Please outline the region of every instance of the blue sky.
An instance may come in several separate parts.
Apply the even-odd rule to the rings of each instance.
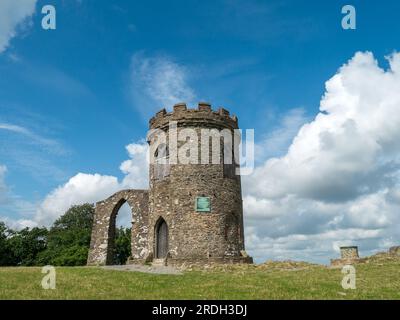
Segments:
[[[256,160],[261,164],[270,158],[284,156],[301,126],[315,118],[319,111],[321,98],[325,92],[325,83],[358,52],[371,51],[383,69],[390,66],[385,57],[400,49],[399,1],[350,1],[357,11],[357,30],[341,29],[341,8],[349,1],[145,1],[103,1],[85,0],[77,1],[25,0],[34,3],[34,9],[26,9],[26,16],[13,26],[14,36],[9,35],[0,22],[0,29],[8,38],[8,43],[0,47],[0,166],[4,166],[0,182],[0,216],[11,222],[34,219],[38,209],[49,195],[79,173],[112,177],[122,181],[128,175],[119,169],[122,162],[135,157],[125,146],[138,144],[145,137],[149,117],[161,107],[170,108],[182,99],[191,104],[208,100],[214,107],[223,106],[238,115],[241,128],[254,128],[262,156]],[[284,237],[252,230],[250,215],[248,234],[256,256],[260,258],[269,257],[272,251],[279,258],[287,258],[290,254],[297,258],[313,259],[316,254],[332,250],[307,247],[309,255],[297,252],[292,243],[285,249],[263,249],[261,239]],[[41,29],[41,8],[46,4],[53,4],[57,11],[57,30]],[[286,231],[285,237],[301,234],[318,234],[319,230],[304,227]],[[381,240],[366,239],[366,252],[379,250]],[[14,14],[7,5],[0,15],[4,19]],[[23,7],[26,3],[20,0],[11,5]],[[258,195],[259,202],[272,200]],[[132,169],[126,169],[132,179]],[[315,198],[296,194],[300,198]]]

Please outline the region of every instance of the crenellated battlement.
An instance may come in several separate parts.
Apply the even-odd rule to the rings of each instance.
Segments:
[[[149,123],[150,129],[155,129],[157,128],[162,129],[168,125],[170,121],[176,121],[179,126],[194,126],[198,125],[222,128],[238,129],[238,120],[236,116],[231,114],[227,109],[221,107],[215,111],[211,109],[211,104],[204,102],[199,102],[196,109],[187,108],[186,103],[180,103],[173,105],[173,112],[167,112],[165,108],[157,112],[155,116],[150,119]]]

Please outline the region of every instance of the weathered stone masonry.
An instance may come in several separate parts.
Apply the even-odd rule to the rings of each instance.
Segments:
[[[111,264],[116,213],[125,201],[132,207],[132,256],[129,262],[138,263],[162,259],[169,264],[221,262],[221,263],[252,262],[244,250],[243,214],[240,175],[232,175],[222,160],[218,164],[174,164],[162,165],[150,163],[150,190],[126,190],[118,192],[109,198],[97,203],[88,262],[89,265]],[[200,137],[201,128],[224,129],[233,130],[238,128],[238,119],[222,108],[214,112],[209,104],[200,103],[197,109],[187,109],[186,104],[176,104],[172,113],[167,113],[164,108],[150,120],[150,129],[161,129],[168,134],[170,121],[177,123],[177,133],[186,128],[194,128]],[[195,205],[199,198],[208,200],[211,208],[208,212],[198,212]],[[155,142],[151,136],[147,139],[151,148]],[[168,157],[168,151],[164,151],[163,156]],[[157,154],[163,150],[157,149]]]
[[[116,193],[107,199],[96,203],[95,213],[95,217],[93,225],[88,261],[88,265],[97,265],[112,264],[112,256],[114,241],[116,216],[121,206],[127,202],[132,209],[132,234],[131,249],[132,247],[132,257],[139,260],[144,258],[148,253],[148,213],[149,195],[147,190],[124,190]]]

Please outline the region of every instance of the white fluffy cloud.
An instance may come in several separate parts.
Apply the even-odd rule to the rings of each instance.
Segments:
[[[16,36],[18,32],[18,29],[24,28],[24,25],[34,13],[37,0],[1,0],[0,3],[0,55],[9,45],[10,40]]]
[[[142,188],[144,189],[148,188],[147,153],[147,142],[129,144],[126,148],[131,159],[123,162],[120,167],[121,171],[126,175],[120,183],[117,177],[97,174],[91,174],[79,173],[68,180],[68,182],[52,191],[44,200],[40,205],[33,221],[41,225],[50,225],[57,218],[65,212],[70,206],[86,203],[93,203],[106,198],[118,191],[122,189],[131,188],[138,189]]]
[[[148,177],[148,145],[144,140],[140,143],[132,143],[125,147],[131,159],[125,161],[120,165],[120,169],[125,175],[125,176],[121,184],[123,188],[142,189],[147,189],[149,184]]]
[[[341,201],[354,198],[356,196],[370,193],[394,180],[399,159],[398,152],[400,148],[400,112],[396,112],[400,106],[400,70],[394,66],[399,65],[400,55],[396,54],[389,58],[391,69],[386,72],[379,68],[371,53],[357,53],[351,61],[340,69],[339,73],[327,82],[326,87],[327,91],[321,102],[320,112],[312,122],[306,124],[301,128],[285,156],[281,158],[270,158],[256,173],[253,178],[261,177],[251,191],[258,195],[271,198],[283,196],[287,194],[295,194],[303,197],[326,201]]]
[[[132,57],[131,66],[131,82],[130,93],[133,98],[135,106],[144,116],[148,116],[162,108],[170,109],[176,102],[186,102],[191,105],[195,99],[195,94],[188,83],[189,79],[187,68],[177,63],[170,58],[163,56],[150,57],[146,56],[142,53],[138,53]]]
[[[82,204],[87,202],[91,203],[103,198],[107,197],[119,189],[119,184],[117,178],[112,176],[105,176],[98,174],[89,174],[79,173],[68,180],[67,183],[57,188],[49,194],[41,204],[35,219],[40,224],[48,224],[52,222],[68,209],[72,205]]]
[[[254,251],[258,257],[273,256],[289,257],[306,255],[308,249],[312,260],[319,260],[318,252],[324,252],[325,259],[339,243],[347,244],[351,242],[360,245],[362,251],[368,252],[379,249],[381,244],[400,242],[400,237],[391,226],[399,224],[399,204],[400,98],[400,54],[396,53],[387,58],[390,66],[389,70],[381,69],[371,53],[359,52],[326,83],[326,92],[321,101],[319,114],[310,122],[301,127],[285,155],[279,158],[269,158],[249,176],[244,179],[245,203],[248,215],[249,249]],[[269,242],[268,248],[263,248],[263,242]]]
[[[265,136],[261,141],[261,142],[255,145],[255,159],[258,163],[263,161],[268,158],[280,156],[286,154],[288,146],[290,145],[293,138],[297,135],[298,131],[303,124],[308,120],[305,114],[305,110],[302,108],[297,108],[291,110],[285,114],[281,119],[278,118],[279,125]]]
[[[18,220],[11,219],[7,217],[1,217],[0,220],[5,223],[8,227],[14,230],[20,230],[26,228],[32,228],[37,227],[38,224],[34,221],[29,219],[16,219]]]

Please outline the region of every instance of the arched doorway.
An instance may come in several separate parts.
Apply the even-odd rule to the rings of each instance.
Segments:
[[[155,232],[156,241],[155,242],[155,257],[158,259],[166,258],[168,251],[168,228],[167,224],[163,218],[160,218],[157,223],[156,225]]]

